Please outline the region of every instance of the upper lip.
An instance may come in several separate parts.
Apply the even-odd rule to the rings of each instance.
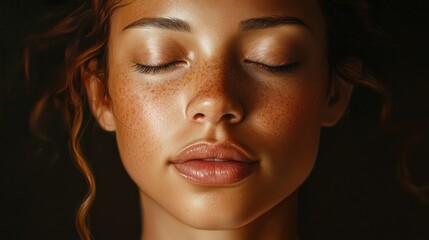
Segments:
[[[176,164],[184,163],[189,161],[198,160],[209,160],[230,161],[251,162],[255,162],[257,161],[253,155],[248,152],[245,148],[231,141],[214,143],[206,142],[198,142],[187,146],[178,152],[176,156],[171,159],[171,163]]]

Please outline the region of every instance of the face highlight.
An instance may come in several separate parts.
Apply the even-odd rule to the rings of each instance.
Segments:
[[[289,0],[188,1],[184,0],[168,1],[136,0],[121,8],[112,16],[109,52],[109,74],[108,85],[110,100],[99,120],[100,124],[111,123],[109,129],[115,130],[122,161],[129,174],[140,189],[143,208],[157,208],[172,219],[198,229],[232,229],[241,227],[265,214],[294,193],[310,173],[317,155],[320,127],[335,124],[341,116],[347,101],[342,99],[332,102],[328,93],[329,80],[326,43],[326,28],[321,10],[315,0]],[[211,144],[234,143],[247,152],[257,161],[258,167],[249,176],[234,183],[222,184],[201,184],[183,176],[171,163],[184,148],[200,142]]]

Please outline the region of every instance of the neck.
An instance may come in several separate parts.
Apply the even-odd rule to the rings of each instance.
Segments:
[[[297,217],[298,197],[296,192],[285,199],[273,208],[258,218],[242,227],[236,229],[222,230],[203,230],[194,228],[184,224],[172,216],[154,201],[144,193],[140,194],[143,215],[142,240],[175,239],[185,239],[190,240],[203,239],[210,240],[214,239],[235,240],[242,240],[277,239],[298,240],[297,227]]]

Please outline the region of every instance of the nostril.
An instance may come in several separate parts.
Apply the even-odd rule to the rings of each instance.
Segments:
[[[237,117],[233,114],[232,113],[228,113],[223,115],[223,119],[227,121],[228,122],[232,122],[230,123],[235,122],[237,121]]]
[[[202,113],[197,113],[193,116],[193,120],[198,120],[206,118],[204,117],[206,116]]]
[[[196,102],[191,102],[186,108],[185,113],[187,119],[196,123],[203,123],[208,122],[213,124],[217,124],[223,122],[229,124],[233,124],[241,122],[244,116],[243,110],[241,104],[234,104],[224,99],[203,99]]]

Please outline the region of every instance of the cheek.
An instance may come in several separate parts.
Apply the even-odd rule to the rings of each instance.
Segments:
[[[273,188],[280,197],[285,197],[298,188],[309,174],[314,164],[317,155],[321,122],[321,115],[323,107],[324,94],[323,91],[309,89],[309,84],[304,85],[290,85],[282,91],[274,91],[267,95],[261,95],[261,101],[255,106],[254,127],[250,129],[250,133],[247,139],[252,148],[259,152],[262,159],[269,159],[265,162],[261,162],[263,171],[264,178],[269,182],[275,183],[277,187]]]
[[[274,91],[269,94],[262,95],[261,99],[255,106],[255,115],[253,118],[255,129],[259,136],[269,142],[271,146],[289,146],[302,144],[300,140],[308,140],[312,138],[318,139],[317,134],[320,128],[323,110],[324,95],[319,91],[310,91],[304,86],[288,86],[282,91]]]
[[[151,160],[154,156],[161,155],[165,150],[165,146],[154,143],[154,139],[163,142],[162,138],[167,138],[165,133],[172,132],[172,125],[167,123],[171,122],[171,113],[175,112],[170,103],[172,102],[172,93],[175,90],[171,88],[163,88],[155,87],[133,78],[126,72],[116,74],[112,73],[109,87],[116,124],[116,137],[122,160],[125,167],[132,178],[136,181],[150,181],[149,175],[140,173],[141,169],[150,169],[157,166]]]
[[[295,73],[282,79],[275,81],[269,87],[254,89],[259,95],[251,101],[254,101],[252,108],[255,113],[254,120],[258,135],[274,146],[279,145],[285,148],[296,146],[305,147],[305,142],[311,143],[318,140],[318,136],[326,106],[329,74],[327,70],[328,66],[323,54],[318,54],[317,57],[313,57],[307,60],[302,69]]]

